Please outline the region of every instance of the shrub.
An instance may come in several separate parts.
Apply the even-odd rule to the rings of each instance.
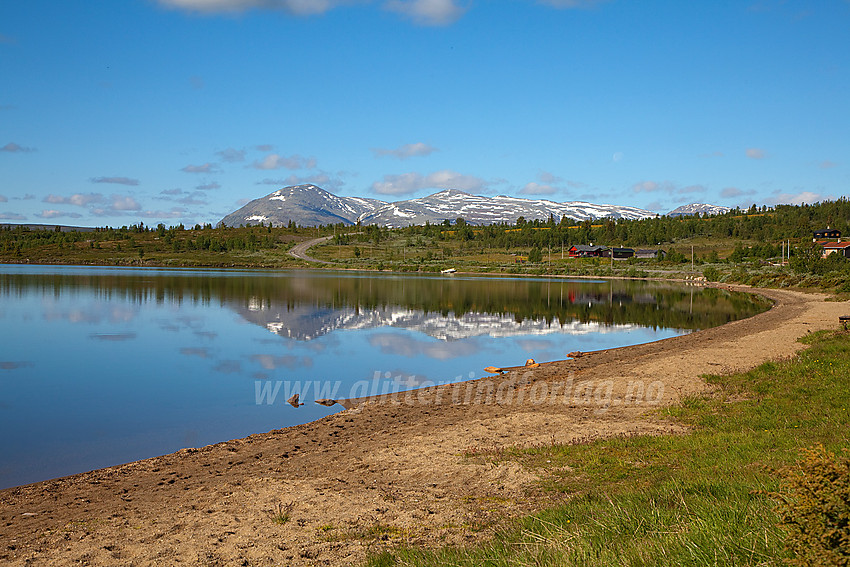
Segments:
[[[703,275],[707,281],[712,282],[717,281],[720,276],[720,272],[715,266],[709,266],[703,269]]]
[[[780,524],[790,533],[786,545],[797,556],[792,564],[819,566],[850,566],[850,457],[837,457],[820,446],[803,451],[803,459],[784,473],[785,484],[790,491],[790,497],[785,498],[778,509],[781,519]]]

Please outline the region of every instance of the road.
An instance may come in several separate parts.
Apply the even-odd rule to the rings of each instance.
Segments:
[[[311,262],[326,264],[331,264],[332,262],[325,261],[313,258],[307,254],[307,250],[313,246],[326,241],[331,240],[334,236],[327,236],[302,242],[294,246],[288,253],[292,256],[296,258]]]

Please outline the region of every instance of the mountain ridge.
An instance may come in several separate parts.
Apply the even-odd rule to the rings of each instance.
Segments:
[[[393,202],[357,197],[340,197],[312,184],[285,187],[250,202],[221,219],[220,224],[234,226],[263,223],[270,223],[274,226],[287,226],[291,221],[301,226],[315,226],[321,224],[375,224],[392,228],[429,223],[437,224],[462,218],[470,225],[482,225],[500,223],[514,224],[518,218],[547,220],[550,215],[559,220],[564,216],[578,221],[606,218],[637,219],[655,217],[656,213],[635,207],[592,203],[580,201],[557,202],[543,199],[537,200],[501,195],[494,197],[474,195],[455,189],[448,189],[423,197]]]
[[[699,203],[690,203],[692,204],[683,205],[674,209],[667,213],[667,216],[673,217],[692,216],[698,213],[701,214],[705,214],[714,215],[726,213],[730,210],[729,208],[715,205]]]

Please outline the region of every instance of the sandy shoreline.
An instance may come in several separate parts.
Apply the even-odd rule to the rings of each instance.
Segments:
[[[515,464],[491,465],[473,456],[476,450],[556,442],[563,443],[617,434],[658,434],[676,429],[647,417],[647,409],[671,403],[707,388],[700,375],[745,370],[765,361],[787,357],[803,347],[796,338],[823,328],[837,328],[837,316],[850,313],[847,303],[824,302],[824,295],[778,290],[755,290],[777,302],[771,310],[751,318],[680,337],[608,351],[468,383],[444,386],[419,392],[413,402],[371,403],[307,424],[109,468],[0,491],[0,562],[12,565],[153,565],[178,563],[208,565],[318,565],[357,564],[367,553],[399,541],[428,544],[462,543],[489,535],[491,527],[503,517],[525,513],[547,503],[534,489],[535,475]],[[289,521],[277,524],[273,517],[288,510]]]

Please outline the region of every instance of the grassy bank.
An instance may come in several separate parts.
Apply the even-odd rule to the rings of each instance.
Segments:
[[[783,545],[788,536],[779,523],[775,493],[787,491],[782,472],[795,462],[804,448],[819,444],[837,453],[850,444],[850,334],[828,332],[805,338],[811,347],[790,361],[766,363],[748,373],[708,378],[716,388],[714,394],[687,399],[682,405],[664,410],[663,417],[690,425],[691,433],[679,436],[643,437],[606,440],[583,445],[551,446],[491,454],[493,460],[515,460],[543,475],[543,489],[564,500],[563,504],[519,521],[489,543],[469,549],[448,548],[432,551],[402,548],[370,558],[370,566],[411,565],[779,565],[792,556]]]
[[[823,261],[818,251],[802,239],[795,239],[791,264],[779,265],[778,246],[727,236],[686,236],[659,245],[669,253],[665,260],[643,259],[570,258],[568,250],[573,228],[545,245],[534,244],[534,239],[552,233],[547,227],[521,230],[502,227],[466,228],[468,239],[453,227],[412,227],[404,229],[334,226],[314,228],[253,226],[249,227],[145,227],[141,224],[128,227],[95,229],[87,232],[65,232],[54,230],[0,229],[0,263],[57,264],[165,267],[199,267],[343,269],[435,273],[448,268],[464,272],[497,274],[681,279],[698,277],[713,281],[748,284],[758,287],[798,287],[850,293],[850,262],[836,254]],[[297,259],[287,253],[296,243],[327,235],[334,238],[310,249],[311,255],[330,264],[316,264]],[[668,221],[674,226],[685,221]]]

